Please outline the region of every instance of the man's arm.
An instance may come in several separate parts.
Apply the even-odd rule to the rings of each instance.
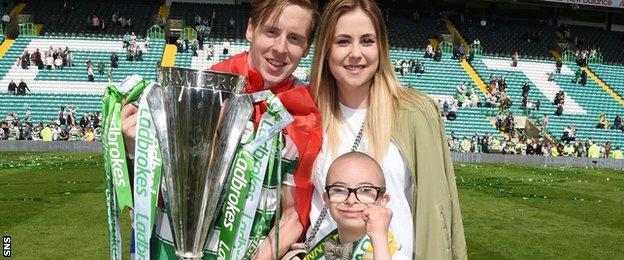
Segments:
[[[290,186],[283,186],[282,189],[282,201],[281,199],[282,213],[279,222],[279,258],[285,254],[291,245],[297,242],[303,231],[303,227],[299,220],[298,214],[295,208],[294,192],[294,188]],[[275,259],[276,236],[275,238],[275,226],[269,233],[269,235],[260,246],[254,259],[259,260]]]

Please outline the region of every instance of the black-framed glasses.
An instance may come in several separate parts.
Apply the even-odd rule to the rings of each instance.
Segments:
[[[354,188],[349,188],[342,185],[330,185],[325,187],[328,197],[330,202],[337,203],[343,202],[347,200],[351,193],[353,193],[358,201],[365,204],[370,204],[374,203],[385,193],[386,189],[385,187],[379,187],[370,185],[362,186]]]

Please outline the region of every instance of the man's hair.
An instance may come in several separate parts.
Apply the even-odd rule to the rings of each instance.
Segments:
[[[328,175],[327,173],[326,179],[326,181],[332,171],[333,166],[338,162],[344,160],[362,160],[369,161],[373,164],[375,169],[374,169],[381,177],[382,182],[381,185],[385,187],[386,185],[385,179],[382,168],[381,167],[377,161],[373,158],[365,153],[360,152],[356,151],[351,151],[337,157],[331,164],[328,170]]]
[[[254,28],[267,22],[269,18],[273,13],[276,20],[280,16],[284,8],[288,5],[297,5],[312,12],[312,20],[309,28],[308,29],[308,44],[311,44],[314,38],[314,33],[316,29],[317,20],[319,15],[318,10],[318,0],[252,0],[250,4],[251,6],[250,20]],[[275,23],[276,21],[269,21]]]

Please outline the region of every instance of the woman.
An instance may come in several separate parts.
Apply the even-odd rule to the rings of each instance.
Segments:
[[[401,254],[410,259],[466,259],[466,248],[454,174],[442,124],[436,104],[424,94],[401,86],[391,65],[387,32],[380,10],[372,0],[335,0],[328,3],[322,17],[317,34],[315,53],[312,65],[311,92],[321,113],[324,141],[313,170],[313,181],[315,186],[310,217],[311,225],[307,234],[316,243],[336,227],[327,215],[322,221],[318,233],[312,231],[323,207],[322,196],[328,167],[334,158],[351,150],[357,135],[362,128],[363,137],[356,149],[374,157],[382,166],[387,183],[387,191],[392,199],[388,206],[394,212],[390,227],[401,246]]]

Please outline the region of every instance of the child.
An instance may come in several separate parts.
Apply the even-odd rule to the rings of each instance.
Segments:
[[[389,229],[392,212],[386,205],[390,198],[385,192],[385,181],[381,167],[372,157],[360,152],[350,152],[336,158],[329,168],[326,180],[327,184],[323,198],[330,214],[337,224],[337,228],[312,248],[304,259],[319,259],[320,254],[329,260],[334,259],[409,259],[408,257],[400,255],[400,247]]]

